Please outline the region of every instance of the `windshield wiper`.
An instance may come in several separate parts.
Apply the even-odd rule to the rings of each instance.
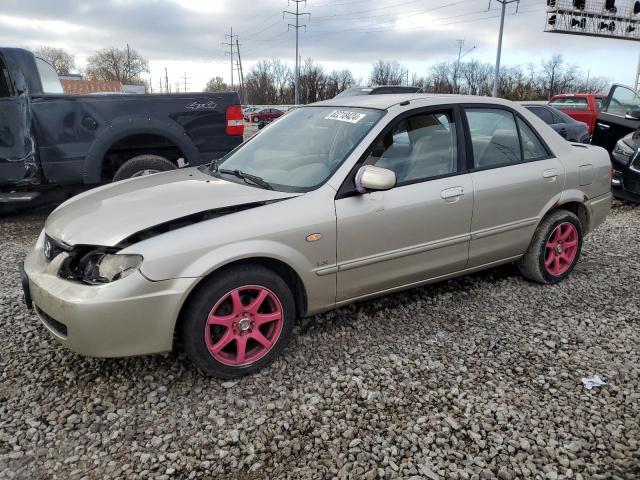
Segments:
[[[269,183],[258,176],[252,175],[236,169],[235,170],[223,169],[216,168],[215,172],[223,174],[227,174],[235,176],[243,180],[248,183],[248,181],[264,189],[273,190],[273,187]]]

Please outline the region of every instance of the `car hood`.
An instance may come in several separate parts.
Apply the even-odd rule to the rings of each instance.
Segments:
[[[91,190],[74,197],[57,208],[46,221],[45,230],[50,237],[70,246],[85,245],[116,246],[120,242],[136,233],[176,219],[216,209],[290,198],[299,194],[273,191],[228,181],[211,176],[193,167],[165,173],[160,173],[115,183]]]

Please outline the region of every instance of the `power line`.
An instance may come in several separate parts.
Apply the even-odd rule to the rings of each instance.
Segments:
[[[289,2],[295,2],[295,12],[287,10],[283,11],[283,20],[288,15],[295,16],[295,25],[289,23],[287,29],[294,28],[296,32],[295,75],[295,93],[294,97],[295,105],[299,105],[299,28],[304,28],[306,32],[306,24],[300,25],[299,21],[300,17],[305,16],[311,17],[311,14],[307,12],[300,13],[299,8],[300,3],[304,3],[306,8],[307,0],[289,0]]]
[[[371,33],[391,31],[401,32],[419,30],[429,30],[434,26],[444,26],[448,25],[469,23],[473,22],[486,20],[500,17],[500,13],[499,15],[494,15],[466,20],[443,23],[436,24],[436,23],[414,27],[398,28],[394,26],[383,28],[375,28],[371,29],[372,25],[363,25],[364,30],[356,28],[351,28],[339,30],[331,30],[315,31],[308,36],[331,35],[345,33]],[[475,12],[445,17],[441,17],[437,19],[433,19],[433,22],[442,21],[465,16],[489,13],[488,11],[484,10]],[[532,13],[545,10],[543,7],[538,8],[526,11],[522,11],[519,13]]]
[[[484,9],[460,14],[444,16],[432,19],[428,25],[422,25],[414,27],[407,27],[399,28],[394,25],[395,20],[388,22],[378,22],[344,29],[332,30],[317,30],[306,35],[310,37],[327,36],[345,34],[365,34],[391,31],[398,32],[428,31],[434,27],[438,27],[481,22],[494,19],[500,17],[500,13],[496,14],[494,10],[488,10]],[[265,44],[272,44],[281,41],[281,38],[288,32],[281,32],[274,36],[257,40],[260,44],[244,50],[244,54],[245,58],[258,50],[262,50]],[[518,15],[526,15],[541,12],[545,10],[544,6],[535,7],[526,0],[521,0],[522,3],[531,5],[533,8],[527,9],[520,9]],[[481,17],[473,18],[479,15]]]

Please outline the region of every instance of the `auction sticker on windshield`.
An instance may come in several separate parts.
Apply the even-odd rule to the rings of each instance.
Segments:
[[[351,123],[357,123],[361,120],[366,117],[366,114],[352,111],[344,111],[336,110],[329,114],[325,119],[340,121]]]

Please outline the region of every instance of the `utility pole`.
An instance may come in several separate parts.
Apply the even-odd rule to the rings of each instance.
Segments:
[[[231,89],[234,90],[234,73],[233,75],[234,69],[234,39],[238,36],[233,34],[233,29],[231,26],[230,30],[230,34],[225,34],[225,41],[222,46],[226,46],[230,47],[230,52],[225,51],[225,56],[230,54],[231,74]],[[228,37],[230,42],[225,42]]]
[[[457,82],[458,72],[459,74],[460,61],[462,54],[462,49],[464,45],[465,41],[465,39],[459,39],[455,41],[457,42],[459,47],[458,56],[454,73],[453,89],[453,93],[457,93],[458,89]]]
[[[506,10],[506,5],[517,2],[519,5],[519,0],[497,0],[501,5],[501,16],[499,34],[495,69],[494,74],[494,82],[492,94],[493,97],[497,97],[497,93],[499,80],[501,55],[503,34],[504,26],[504,22]]]
[[[242,67],[241,57],[240,50],[240,45],[238,39],[236,38],[237,53],[238,59],[238,66],[240,78],[241,98],[241,104],[244,100],[246,103],[246,98],[244,98],[246,95],[243,72]]]
[[[457,42],[459,46],[458,59],[457,57],[456,66],[454,71],[453,88],[453,93],[459,93],[458,82],[460,63],[461,59],[477,47],[474,46],[469,49],[463,54],[462,51],[465,41],[465,39],[458,39]]]
[[[170,93],[171,92],[168,80],[168,74],[167,67],[165,67],[165,81],[166,93]]]
[[[186,93],[188,90],[188,86],[190,86],[190,83],[188,82],[189,78],[186,73],[185,71],[182,78],[183,80],[184,90],[182,90]]]
[[[295,12],[289,11],[287,10],[283,11],[283,19],[288,14],[295,17],[295,25],[291,24],[288,24],[288,30],[291,28],[295,28],[296,32],[296,54],[295,77],[295,97],[294,101],[295,105],[299,105],[299,72],[300,68],[299,55],[299,29],[304,27],[306,32],[306,24],[300,25],[299,21],[300,17],[306,15],[310,18],[311,14],[309,13],[299,13],[299,4],[304,3],[306,8],[307,0],[289,0],[289,4],[294,1],[296,7]]]

